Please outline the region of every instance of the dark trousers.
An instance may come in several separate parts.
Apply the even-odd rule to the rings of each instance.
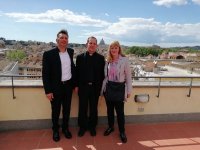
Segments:
[[[78,123],[79,127],[86,130],[87,129],[95,129],[98,121],[98,112],[97,108],[98,104],[98,100],[99,96],[95,94],[95,87],[94,85],[90,85],[84,84],[86,85],[80,85],[79,88],[79,108],[78,119]]]
[[[59,129],[59,119],[61,108],[62,106],[62,113],[63,117],[62,122],[62,130],[64,130],[68,129],[68,125],[70,114],[71,105],[72,91],[72,86],[70,81],[69,83],[63,84],[60,85],[60,91],[59,91],[56,93],[54,93],[54,98],[52,102],[51,100],[52,116],[52,121],[53,125],[52,128],[54,131],[58,131]]]
[[[120,133],[125,132],[125,128],[124,126],[125,122],[124,109],[124,102],[122,101],[108,101],[106,100],[107,109],[107,113],[108,123],[109,127],[114,127],[114,121],[115,117],[114,114],[114,110],[115,110],[117,115],[117,119],[119,131]]]

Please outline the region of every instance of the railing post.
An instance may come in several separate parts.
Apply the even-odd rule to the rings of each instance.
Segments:
[[[161,77],[159,77],[159,80],[158,91],[157,97],[159,97],[160,93],[160,87],[161,81]]]
[[[14,92],[14,87],[13,76],[11,77],[12,81],[12,89],[13,99],[15,99],[16,98]]]
[[[192,96],[191,95],[192,84],[193,78],[191,78],[189,90],[189,94],[186,96],[188,97]]]

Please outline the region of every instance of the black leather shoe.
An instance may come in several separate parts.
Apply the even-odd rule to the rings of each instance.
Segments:
[[[81,128],[80,127],[78,134],[79,137],[81,137],[85,134],[86,130]]]
[[[65,136],[67,139],[71,139],[72,137],[72,135],[70,131],[68,130],[64,130],[62,131]]]
[[[122,142],[125,143],[127,142],[127,138],[125,133],[123,132],[124,133],[120,133],[120,137]]]
[[[57,142],[60,140],[59,132],[57,131],[53,131],[53,139],[56,143]]]
[[[90,135],[92,136],[96,136],[96,130],[94,129],[90,129]]]
[[[114,128],[110,127],[106,129],[104,133],[104,137],[105,136],[111,135],[109,134],[114,131]]]

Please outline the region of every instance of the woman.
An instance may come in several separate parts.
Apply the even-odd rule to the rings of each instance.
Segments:
[[[131,92],[132,88],[131,71],[128,58],[123,55],[122,52],[121,47],[118,41],[115,41],[110,44],[107,58],[107,62],[104,69],[105,74],[105,78],[103,82],[102,91],[105,97],[107,107],[108,127],[104,132],[104,136],[107,136],[114,131],[114,109],[116,112],[117,116],[118,126],[120,134],[120,138],[123,143],[127,143],[127,138],[125,132],[125,128],[124,103],[128,97],[129,99]],[[119,98],[117,97],[116,97],[112,99],[106,89],[108,89],[108,83],[116,83],[122,85],[124,84],[123,89],[120,89],[120,91],[124,91],[121,99],[119,100],[115,100]],[[116,95],[119,93],[115,92],[113,92],[115,93],[111,95]]]

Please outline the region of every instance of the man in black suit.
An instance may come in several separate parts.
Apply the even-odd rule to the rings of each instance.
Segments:
[[[66,30],[62,30],[57,33],[57,37],[56,41],[58,46],[48,51],[44,52],[43,57],[43,68],[42,72],[43,78],[43,82],[45,93],[48,99],[51,103],[52,115],[52,120],[53,140],[56,141],[56,142],[60,140],[59,131],[59,118],[61,107],[62,105],[62,112],[63,116],[62,125],[62,132],[64,133],[65,137],[69,139],[73,137],[72,136],[68,128],[68,124],[70,113],[71,103],[72,93],[74,84],[75,65],[73,61],[73,58],[74,50],[70,48],[67,48],[68,42],[68,33]]]
[[[87,48],[87,52],[81,54],[77,56],[76,62],[77,84],[76,91],[78,92],[79,98],[79,107],[78,120],[78,124],[80,128],[78,134],[79,137],[83,136],[86,130],[89,129],[90,131],[91,136],[95,136],[96,134],[96,127],[98,119],[98,112],[97,107],[103,79],[104,79],[104,68],[105,62],[104,57],[96,52],[97,46],[97,39],[94,37],[89,37],[86,44]],[[89,117],[88,115],[89,112]]]

